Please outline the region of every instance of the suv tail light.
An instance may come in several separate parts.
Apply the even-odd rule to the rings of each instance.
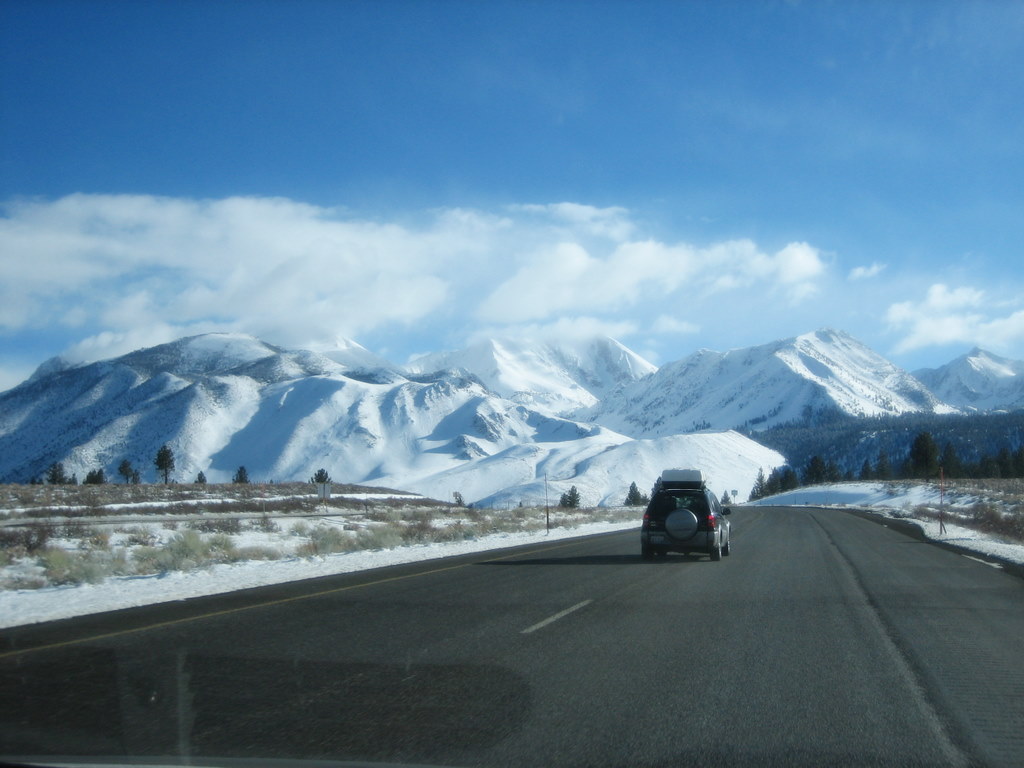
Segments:
[[[709,514],[707,518],[707,524],[708,530],[713,531],[717,529],[717,521],[714,514]]]

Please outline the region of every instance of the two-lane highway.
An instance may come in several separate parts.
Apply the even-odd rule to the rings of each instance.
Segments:
[[[638,531],[385,569],[7,631],[0,655],[0,752],[4,754],[170,756],[199,764],[223,757],[316,759],[461,766],[902,765],[1024,765],[1024,580],[841,511],[797,508],[737,508],[733,517],[734,554],[718,562],[674,555],[651,563],[640,561]]]

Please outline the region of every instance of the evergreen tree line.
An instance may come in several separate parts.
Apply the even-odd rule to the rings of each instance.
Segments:
[[[41,478],[32,479],[31,484],[70,485],[79,485],[79,480],[75,473],[67,475],[63,462],[54,462],[47,469]],[[158,450],[154,459],[154,465],[164,484],[169,484],[176,464],[173,450],[165,443]],[[141,471],[125,458],[119,465],[117,472],[126,484],[141,484]],[[88,471],[83,483],[87,485],[108,483],[104,468]],[[251,483],[246,466],[242,465],[236,470],[231,483],[240,484]],[[311,477],[309,482],[315,484],[332,482],[326,469],[321,468]],[[195,484],[207,484],[207,479],[204,471],[199,471],[194,481]]]
[[[939,446],[940,458],[947,471],[961,477],[997,477],[993,460],[1005,450],[1012,454],[1024,445],[1024,411],[978,414],[909,414],[879,417],[854,417],[836,412],[818,415],[813,423],[806,421],[775,426],[763,431],[745,433],[752,439],[785,455],[793,468],[804,468],[815,455],[837,467],[841,477],[859,478],[866,462],[874,469],[884,453],[896,476],[902,473],[913,443],[919,434],[928,432]]]
[[[936,479],[941,474],[946,478],[1024,478],[1024,444],[1019,444],[1014,451],[1005,444],[995,452],[982,454],[974,461],[965,461],[950,441],[945,442],[941,450],[932,433],[925,431],[914,436],[904,461],[894,466],[886,449],[880,449],[875,462],[865,458],[857,474],[850,470],[843,471],[834,460],[815,455],[807,461],[801,476],[790,466],[776,467],[766,478],[763,469],[759,471],[749,499],[754,500],[804,486],[848,480]]]

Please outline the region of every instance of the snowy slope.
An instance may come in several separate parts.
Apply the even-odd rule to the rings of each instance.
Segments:
[[[699,467],[707,474],[709,486],[719,495],[736,490],[738,498],[747,499],[759,469],[768,474],[772,468],[785,464],[784,456],[735,432],[706,432],[644,440],[632,440],[608,430],[601,430],[595,434],[570,443],[536,444],[526,450],[518,449],[491,457],[487,463],[499,471],[508,485],[481,498],[485,505],[500,506],[556,504],[562,494],[574,485],[580,493],[582,505],[621,505],[633,481],[643,492],[648,493],[663,469],[670,467]],[[462,473],[454,472],[436,479],[456,487]]]
[[[705,428],[763,427],[837,410],[856,417],[922,411],[943,413],[955,410],[936,399],[920,382],[847,334],[831,329],[823,330],[756,347],[734,350],[724,353],[704,349],[676,362],[664,366],[651,376],[617,390],[589,413],[589,419],[615,430],[636,437],[663,436]]]
[[[456,490],[468,501],[501,504],[536,503],[543,499],[545,477],[549,501],[575,484],[587,504],[618,504],[633,481],[646,491],[664,466],[695,465],[710,471],[716,492],[735,489],[745,498],[760,468],[768,473],[785,459],[729,430],[738,425],[761,426],[834,411],[857,415],[950,410],[916,380],[841,331],[825,330],[765,345],[723,353],[703,350],[658,370],[610,338],[570,344],[493,341],[418,361],[414,371],[401,371],[350,341],[324,353],[285,350],[241,334],[211,334],[189,338],[88,365],[69,366],[58,360],[45,363],[28,381],[0,395],[0,481],[15,482],[40,477],[53,461],[80,477],[101,466],[114,481],[120,461],[128,458],[148,482],[157,479],[152,457],[164,442],[176,456],[175,480],[190,483],[201,470],[211,482],[229,481],[241,465],[253,480],[306,480],[321,466],[337,480],[401,488],[448,500]]]
[[[0,397],[0,478],[25,481],[40,475],[56,460],[79,477],[100,466],[113,481],[121,461],[128,458],[147,480],[157,479],[152,457],[164,442],[170,445],[176,457],[175,480],[189,483],[201,470],[211,482],[227,482],[242,465],[253,480],[306,480],[321,466],[337,480],[403,488],[448,500],[456,490],[471,502],[539,501],[545,475],[556,498],[575,483],[589,504],[621,502],[631,482],[650,485],[662,466],[699,461],[723,475],[722,483],[748,491],[758,471],[782,464],[782,457],[742,437],[703,435],[637,444],[601,426],[578,423],[497,395],[476,377],[459,370],[404,375],[391,368],[352,369],[324,354],[278,349],[246,335],[210,334],[138,351],[113,360],[70,368],[56,366]],[[576,364],[575,373],[597,391],[645,367],[611,343]],[[563,351],[559,367],[550,365],[555,353],[548,347],[537,354],[543,361],[533,379],[524,363],[517,384],[539,382],[569,368]],[[350,361],[360,365],[366,358],[357,351]]]
[[[409,370],[421,373],[445,369],[464,369],[480,379],[490,390],[506,398],[531,408],[553,414],[570,416],[581,408],[593,406],[615,387],[642,379],[657,368],[615,340],[605,337],[598,337],[583,341],[539,342],[507,339],[482,341],[463,350],[438,353],[420,358],[409,366]]]
[[[938,397],[947,402],[960,408],[987,411],[991,410],[1024,408],[1024,362],[1001,357],[976,347],[968,353],[939,368],[917,370],[914,375]]]

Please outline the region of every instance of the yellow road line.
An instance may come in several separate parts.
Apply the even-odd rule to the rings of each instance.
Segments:
[[[467,567],[483,562],[493,562],[571,546],[579,540],[570,540],[565,543],[542,547],[524,552],[517,552],[504,556],[469,562],[415,573],[396,576],[284,598],[273,600],[176,619],[64,641],[4,652],[0,652],[0,660],[66,647],[99,641],[187,623],[239,613],[259,608],[271,607],[387,583],[400,581],[419,576],[426,576]]]

